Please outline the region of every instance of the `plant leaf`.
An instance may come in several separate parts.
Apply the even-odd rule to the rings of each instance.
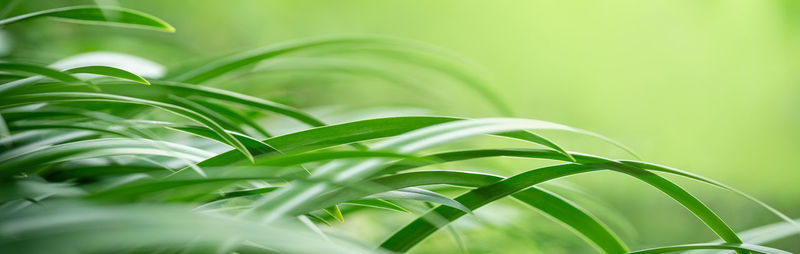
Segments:
[[[143,78],[137,75],[132,73],[125,70],[112,67],[104,66],[86,66],[82,67],[79,67],[66,70],[65,72],[70,73],[82,73],[102,75],[106,76],[119,78],[147,85],[150,85],[150,82]]]
[[[397,204],[390,201],[385,200],[381,199],[360,199],[358,200],[353,200],[345,202],[345,204],[357,205],[360,206],[376,208],[384,209],[393,211],[397,211],[407,213],[411,212]]]
[[[176,31],[172,26],[162,20],[145,13],[129,9],[116,7],[81,6],[66,7],[46,10],[35,12],[0,20],[0,26],[14,23],[26,20],[43,17],[51,17],[66,22],[97,25],[118,26],[147,29],[170,32]]]
[[[134,154],[164,155],[165,156],[173,155],[182,156],[187,159],[196,161],[212,155],[210,153],[194,148],[178,144],[162,141],[146,141],[117,138],[111,138],[107,139],[95,139],[68,143],[22,153],[4,153],[0,158],[0,178],[4,178],[28,169],[36,168],[36,165],[45,165],[65,161],[108,156]],[[152,144],[157,142],[161,146],[171,147],[173,151],[167,152]]]
[[[419,188],[409,187],[400,189],[382,193],[375,194],[367,197],[368,198],[374,198],[392,200],[414,200],[444,205],[457,209],[471,214],[471,210],[455,200],[435,192]]]
[[[473,210],[501,197],[512,194],[530,186],[549,180],[568,175],[592,171],[594,167],[600,167],[628,174],[645,182],[667,194],[692,212],[712,230],[728,242],[741,243],[737,235],[715,214],[702,203],[680,187],[659,176],[642,169],[622,166],[614,163],[596,163],[589,167],[581,165],[568,164],[541,168],[525,172],[496,183],[476,189],[455,199]],[[439,207],[430,212],[431,214],[422,216],[399,231],[385,241],[381,246],[391,251],[406,251],[442,226],[446,225],[449,221],[440,221],[434,225],[423,217],[441,217],[452,221],[464,215],[461,211],[447,207]]]
[[[747,253],[751,251],[756,253],[771,254],[791,254],[788,252],[768,247],[751,244],[745,244],[741,243],[737,244],[731,243],[723,243],[721,244],[692,244],[668,246],[635,251],[630,252],[629,254],[652,254],[672,252],[691,250],[710,249],[719,249],[734,250],[738,252],[743,252]]]
[[[164,109],[165,110],[187,118],[204,125],[212,130],[230,145],[243,154],[248,160],[253,161],[253,156],[241,142],[226,131],[217,123],[201,114],[176,105],[165,103],[123,96],[97,93],[71,92],[55,92],[51,93],[41,93],[25,94],[10,96],[6,98],[6,106],[19,105],[23,105],[46,102],[68,102],[91,101],[101,101],[143,105]]]
[[[33,64],[10,62],[0,61],[0,70],[7,71],[11,71],[27,73],[39,75],[65,82],[81,82],[78,78],[66,73],[46,67]]]
[[[382,151],[405,153],[412,153],[456,140],[480,135],[491,134],[501,135],[507,132],[516,133],[530,129],[548,129],[563,130],[596,136],[595,134],[581,131],[567,126],[539,120],[508,118],[486,118],[484,119],[472,119],[449,122],[412,131],[391,139],[375,144],[371,149]],[[284,213],[295,214],[299,212],[298,207],[302,207],[309,198],[320,194],[333,188],[324,183],[315,184],[293,184],[274,192],[263,198],[264,202],[255,208],[253,212],[264,211],[273,211],[266,216],[280,216]],[[344,163],[330,163],[317,169],[313,173],[312,178],[316,177],[330,179],[336,183],[341,181],[356,182],[376,174],[387,161],[386,159],[370,159],[365,161],[354,160]],[[534,134],[537,139],[528,141],[544,145],[566,154],[560,147]],[[306,201],[299,200],[302,196]]]

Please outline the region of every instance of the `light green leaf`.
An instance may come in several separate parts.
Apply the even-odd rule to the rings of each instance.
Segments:
[[[159,108],[176,114],[202,124],[212,130],[224,140],[226,144],[230,145],[243,154],[248,160],[253,161],[253,156],[241,142],[226,131],[217,123],[203,115],[188,109],[171,104],[135,98],[108,94],[96,93],[72,92],[55,92],[51,93],[44,93],[24,94],[6,97],[7,106],[24,105],[47,102],[69,102],[92,101],[100,101],[121,103],[143,105]]]
[[[83,6],[66,7],[46,10],[35,12],[0,20],[0,26],[7,25],[22,21],[36,18],[47,17],[55,18],[61,21],[85,24],[114,26],[118,26],[172,32],[176,31],[173,27],[162,20],[147,14],[130,9],[115,7]]]
[[[10,62],[0,61],[0,70],[5,71],[21,72],[26,73],[32,74],[39,75],[61,81],[66,82],[79,82],[81,80],[69,74],[65,73],[46,67],[33,64]],[[9,85],[4,83],[4,85],[0,85],[0,87]]]
[[[170,156],[171,155],[181,156],[189,160],[198,161],[213,154],[198,149],[174,143],[162,141],[149,141],[114,138],[108,139],[95,139],[68,143],[30,151],[23,153],[5,153],[0,156],[0,178],[5,178],[18,173],[23,172],[28,169],[34,169],[38,166],[51,164],[59,162],[91,158],[121,155],[140,154]],[[164,151],[158,147],[163,146],[171,148],[171,151]],[[153,144],[158,142],[158,146]]]
[[[593,163],[591,167],[574,165],[565,165],[541,168],[526,172],[494,184],[479,188],[461,196],[455,199],[473,209],[471,205],[480,206],[500,197],[512,194],[532,185],[559,177],[596,170],[592,167],[599,167],[626,173],[650,184],[673,198],[695,214],[711,229],[726,241],[734,243],[742,243],[737,235],[717,216],[701,202],[683,189],[667,180],[645,170],[632,167],[621,166],[617,163],[611,162],[607,163]],[[464,213],[448,207],[440,207],[432,211],[433,215],[426,215],[409,224],[384,242],[383,247],[393,251],[404,251],[410,248],[440,227],[446,225],[446,221],[436,224],[432,224],[424,218],[432,216],[445,218],[451,221],[464,215]]]
[[[79,67],[66,70],[65,72],[77,74],[78,73],[94,74],[101,75],[123,79],[147,85],[150,85],[149,81],[137,75],[127,71],[120,69],[112,67],[104,66],[85,66],[83,67]]]
[[[397,204],[390,201],[379,199],[361,199],[357,200],[353,200],[343,203],[348,204],[361,206],[368,207],[384,209],[393,211],[397,211],[407,213],[411,213],[407,209]]]
[[[390,200],[414,200],[438,204],[448,206],[471,214],[471,210],[455,200],[435,192],[419,188],[408,187],[400,189],[382,193],[375,194],[367,197],[368,198],[374,198]]]
[[[708,249],[720,249],[733,250],[746,253],[751,251],[756,253],[769,254],[790,254],[792,253],[768,247],[750,244],[744,244],[724,243],[722,244],[695,244],[677,245],[664,247],[660,247],[636,251],[631,252],[628,254],[654,254],[691,250]]]

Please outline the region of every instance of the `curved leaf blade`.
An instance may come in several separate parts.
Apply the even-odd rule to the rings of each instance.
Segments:
[[[46,67],[33,64],[22,63],[12,62],[8,62],[2,61],[0,64],[0,70],[5,71],[12,71],[28,73],[44,76],[56,80],[66,82],[81,82],[78,78],[66,73]]]
[[[674,199],[693,213],[713,231],[728,242],[733,243],[742,243],[735,232],[705,205],[680,187],[671,182],[648,171],[633,167],[627,167],[612,163],[596,163],[588,166],[573,164],[567,164],[536,169],[525,172],[496,183],[476,189],[455,199],[471,209],[479,207],[500,198],[522,190],[536,184],[549,180],[569,175],[597,170],[597,168],[604,168],[628,174],[637,178],[657,188]],[[406,251],[434,232],[439,228],[464,215],[463,212],[447,207],[439,207],[409,224],[386,240],[381,246],[391,251],[401,252]],[[446,219],[434,224],[423,218],[426,217],[441,217]]]
[[[122,69],[106,66],[86,66],[82,67],[79,67],[66,70],[65,72],[78,74],[76,73],[94,74],[101,75],[123,79],[147,85],[150,85],[150,82],[143,78],[135,74]]]
[[[35,12],[0,20],[0,26],[36,18],[47,17],[57,18],[62,21],[85,24],[128,27],[169,32],[173,32],[176,30],[171,25],[160,19],[145,13],[129,9],[116,7],[81,6],[66,7],[46,10]]]
[[[202,124],[212,130],[230,145],[243,154],[248,161],[253,161],[253,156],[247,148],[239,140],[229,133],[217,123],[205,116],[194,111],[172,104],[129,97],[109,94],[97,93],[75,92],[53,92],[49,93],[37,93],[16,95],[5,98],[8,105],[4,106],[24,105],[47,102],[67,102],[90,101],[101,101],[122,103],[144,105],[162,109]]]
[[[751,244],[743,244],[724,243],[720,244],[694,244],[678,245],[654,248],[630,252],[629,254],[653,254],[673,252],[690,250],[715,249],[734,250],[738,252],[751,252],[766,254],[790,254],[790,252],[785,251],[768,247]]]

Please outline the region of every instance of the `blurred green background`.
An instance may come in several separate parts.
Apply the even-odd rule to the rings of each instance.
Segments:
[[[115,51],[141,56],[171,67],[198,62],[286,40],[329,35],[377,34],[412,39],[446,48],[480,65],[491,79],[493,88],[513,107],[517,116],[552,121],[590,130],[616,139],[639,153],[644,160],[684,169],[727,183],[759,198],[794,217],[800,217],[800,83],[800,2],[771,0],[694,1],[690,0],[512,1],[308,1],[204,0],[184,1],[124,0],[95,2],[137,9],[162,18],[177,28],[174,34],[66,24],[37,20],[25,26],[12,26],[2,34],[6,41],[0,52],[10,58],[34,61],[51,61],[89,51]],[[636,230],[624,237],[634,248],[712,240],[714,235],[686,211],[660,193],[629,178],[612,174],[591,174],[569,179],[625,217]],[[428,84],[438,95],[420,94],[387,86],[334,84],[295,89],[288,100],[279,86],[262,86],[256,78],[244,84],[230,85],[232,89],[311,108],[315,101],[361,108],[385,106],[426,107],[439,114],[477,117],[496,116],[496,111],[462,86]],[[458,225],[470,249],[477,253],[518,251],[575,253],[593,251],[562,227],[535,214],[497,206],[486,208],[483,213],[508,215],[504,221],[466,221]],[[736,231],[778,221],[773,215],[740,197],[702,185],[679,180],[732,224]],[[597,153],[614,157],[625,156],[613,148],[585,138],[554,133],[550,136],[572,150]],[[20,2],[12,14],[76,4],[95,4],[91,1],[57,1],[29,0]],[[453,244],[446,234],[438,234],[415,251],[426,253],[452,249]],[[366,234],[378,241],[393,229],[352,226],[355,234]],[[800,237],[773,244],[786,250],[800,251]],[[361,225],[358,218],[345,224]],[[409,221],[404,216],[395,223]]]

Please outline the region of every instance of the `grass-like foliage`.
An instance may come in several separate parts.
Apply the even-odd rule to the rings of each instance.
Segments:
[[[274,72],[343,70],[355,75],[368,75],[419,88],[408,76],[382,67],[379,60],[364,63],[354,59],[335,61],[296,56],[311,52],[363,52],[388,61],[400,62],[441,74],[483,96],[502,116],[509,116],[512,110],[465,64],[446,52],[424,44],[383,37],[341,37],[288,42],[234,55],[170,73],[165,77],[143,77],[125,69],[99,65],[70,65],[69,61],[50,66],[14,61],[0,61],[3,83],[0,87],[0,248],[4,253],[145,252],[174,253],[361,253],[406,252],[450,223],[502,198],[515,199],[571,228],[587,242],[586,248],[606,253],[652,253],[704,249],[764,253],[786,253],[759,244],[795,233],[794,221],[765,204],[724,184],[681,170],[635,160],[621,160],[568,151],[535,131],[558,130],[598,138],[627,151],[625,147],[592,132],[550,122],[508,117],[474,119],[432,116],[397,116],[329,124],[300,109],[261,98],[202,85],[211,79],[222,83],[262,69]],[[595,216],[572,201],[536,185],[552,180],[596,171],[612,171],[630,176],[631,181],[643,181],[685,207],[721,239],[717,242],[689,244],[631,251],[620,237]],[[739,234],[696,197],[677,184],[665,178],[664,174],[687,178],[735,192],[764,207],[788,222]],[[0,20],[1,26],[24,26],[25,21],[36,18],[52,18],[59,21],[173,32],[172,26],[155,17],[128,9],[81,6],[41,11]],[[389,210],[399,213],[419,212],[418,217],[377,244],[321,229],[358,215],[356,207]],[[491,157],[511,157],[557,161],[552,166],[523,170],[509,177],[469,171],[437,170],[435,165]],[[463,140],[480,136],[518,140],[519,147],[495,148],[465,147]],[[280,119],[307,126],[299,130],[279,135],[264,125],[264,117],[279,115]],[[459,196],[440,191],[461,189]],[[445,152],[430,152],[442,147],[451,148]],[[270,59],[271,66],[258,65]]]

